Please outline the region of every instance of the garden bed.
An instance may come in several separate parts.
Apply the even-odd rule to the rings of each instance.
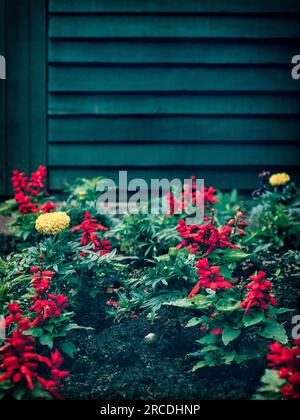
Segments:
[[[176,194],[172,191],[165,198],[169,206],[168,214],[154,215],[140,207],[136,213],[113,218],[97,208],[97,185],[101,179],[79,180],[68,191],[63,202],[50,199],[44,188],[46,168],[40,167],[29,178],[15,170],[12,179],[16,194],[13,199],[1,204],[0,212],[6,219],[1,219],[0,230],[3,239],[0,261],[0,302],[5,324],[0,325],[7,335],[6,342],[0,349],[0,399],[47,399],[51,398],[82,399],[189,399],[298,399],[300,395],[300,341],[294,316],[299,310],[299,202],[299,191],[287,174],[261,174],[260,187],[253,195],[255,200],[239,196],[237,192],[219,193],[212,187],[199,190],[194,178]],[[189,225],[189,199],[196,209],[203,204],[205,216],[200,224]]]
[[[152,326],[147,320],[133,319],[109,326],[97,333],[82,333],[73,338],[78,347],[78,351],[75,362],[69,367],[72,372],[71,377],[65,381],[64,398],[71,399],[97,400],[102,399],[142,399],[146,400],[167,399],[207,400],[250,399],[258,386],[260,378],[264,370],[264,363],[251,363],[247,366],[204,369],[196,374],[191,372],[193,361],[184,356],[195,349],[195,342],[196,334],[189,331],[165,325],[161,322]],[[150,345],[144,341],[144,337],[150,333],[155,333],[158,341]]]

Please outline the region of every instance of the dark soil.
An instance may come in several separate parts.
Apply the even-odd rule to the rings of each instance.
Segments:
[[[249,399],[255,390],[263,371],[263,366],[258,366],[257,362],[248,368],[230,367],[202,369],[195,373],[190,373],[194,360],[185,357],[187,353],[195,350],[195,338],[190,330],[183,330],[158,324],[154,325],[143,319],[132,319],[108,326],[100,332],[94,333],[89,331],[77,332],[73,337],[73,341],[78,345],[78,350],[75,360],[71,366],[71,377],[66,381],[64,395],[66,399],[109,399],[195,399],[199,400],[208,399]],[[144,337],[151,332],[156,334],[157,338],[155,343],[149,344],[144,341]]]

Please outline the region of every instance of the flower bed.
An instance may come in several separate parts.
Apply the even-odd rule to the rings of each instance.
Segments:
[[[9,227],[14,239],[14,250],[0,259],[0,305],[5,318],[7,339],[0,350],[0,394],[1,398],[34,399],[80,397],[79,390],[83,398],[188,398],[274,398],[299,399],[299,341],[292,339],[292,317],[296,313],[299,288],[299,220],[299,192],[287,174],[260,174],[260,188],[253,193],[253,199],[240,198],[236,192],[223,194],[212,187],[203,190],[205,215],[202,225],[187,225],[188,201],[199,206],[201,194],[193,177],[191,190],[187,186],[179,195],[174,192],[168,195],[169,211],[162,217],[141,212],[114,219],[98,213],[96,204],[98,179],[78,180],[66,193],[65,202],[57,202],[45,190],[46,168],[41,166],[29,177],[15,170],[12,179],[15,197],[1,205],[1,213],[10,218]],[[164,384],[166,374],[175,384],[172,391]],[[240,395],[232,392],[239,383]],[[161,364],[167,367],[159,372]],[[109,336],[113,340],[108,347]],[[221,381],[223,388],[216,384]]]

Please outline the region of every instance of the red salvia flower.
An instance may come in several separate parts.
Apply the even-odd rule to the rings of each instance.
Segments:
[[[46,175],[47,177],[47,170],[45,166],[40,165],[37,170],[37,171],[32,173],[29,180],[27,187],[27,191],[28,191],[33,195],[38,195],[44,189],[45,185],[44,186]]]
[[[300,339],[294,341],[295,347],[289,348],[286,347],[277,342],[269,346],[271,353],[266,357],[269,362],[269,367],[273,369],[278,371],[278,376],[281,378],[286,380],[288,384],[282,387],[282,395],[288,399],[300,399]]]
[[[27,189],[27,184],[28,178],[26,177],[24,172],[20,172],[17,170],[13,170],[13,175],[11,179],[12,181],[12,185],[16,193],[23,191]]]
[[[27,196],[23,191],[16,193],[14,197],[18,204],[19,204],[18,209],[21,214],[36,213],[38,212],[36,205],[29,200],[31,200],[30,196]]]
[[[212,330],[212,334],[217,335],[218,335],[222,334],[223,330],[224,329],[220,328],[218,329],[214,329]]]
[[[109,229],[99,224],[96,219],[92,217],[90,213],[86,212],[84,216],[84,221],[79,225],[72,228],[71,229],[72,232],[82,231],[81,245],[85,246],[89,244],[93,244],[93,248],[94,252],[99,252],[101,256],[110,252],[112,248],[110,244],[109,240],[100,239],[98,235],[98,231],[104,231]],[[83,251],[80,255],[84,255]]]
[[[203,258],[196,263],[197,270],[197,274],[199,274],[199,280],[196,285],[189,294],[188,298],[194,297],[199,291],[201,287],[205,289],[209,288],[215,291],[219,289],[228,289],[233,287],[230,283],[223,278],[220,273],[220,267],[214,266],[209,267],[209,263],[207,259]]]
[[[217,202],[220,201],[215,198],[216,190],[215,188],[211,186],[211,187],[208,188],[204,187],[204,203],[207,204],[207,203],[212,204]]]
[[[27,386],[28,389],[33,390],[37,381],[44,388],[55,398],[61,399],[61,396],[57,393],[56,389],[61,388],[60,380],[69,375],[69,371],[63,371],[59,369],[63,361],[58,351],[53,352],[50,359],[35,352],[35,341],[33,337],[22,332],[32,327],[29,318],[22,318],[21,310],[16,302],[7,306],[9,311],[13,316],[20,315],[21,319],[19,317],[14,320],[17,326],[16,330],[12,332],[11,336],[5,340],[6,344],[0,348],[0,358],[1,362],[0,367],[0,383],[9,380],[15,384]],[[45,371],[45,367],[49,368],[50,379],[46,379],[39,375],[39,371]]]
[[[45,186],[45,180],[47,173],[47,169],[43,166],[39,166],[36,172],[32,173],[28,181],[28,177],[26,177],[24,172],[20,172],[14,169],[12,179],[11,177],[13,187],[15,192],[15,196],[14,197],[18,204],[18,209],[21,214],[35,213],[39,212],[38,211],[37,205],[31,200],[35,197],[41,193],[42,191],[46,194],[44,190]]]
[[[11,323],[20,321],[22,318],[22,311],[20,308],[18,303],[10,303],[12,304],[8,304],[8,310],[11,315],[7,316],[5,319],[5,324],[7,328]]]
[[[277,302],[272,294],[271,295],[272,283],[265,279],[266,274],[264,271],[260,270],[257,275],[253,275],[248,277],[253,281],[247,285],[247,289],[250,290],[246,295],[245,300],[241,303],[241,307],[245,307],[245,313],[247,313],[251,307],[257,307],[266,310],[269,308],[269,304],[276,306]]]
[[[167,194],[166,199],[169,205],[169,211],[168,215],[176,213],[181,213],[186,211],[189,203],[194,207],[198,207],[202,205],[207,206],[208,204],[212,204],[218,201],[215,197],[216,190],[212,187],[207,188],[204,186],[202,191],[197,189],[196,176],[191,176],[192,184],[192,189],[189,184],[185,184],[182,192],[180,193],[181,197],[179,200],[175,198],[174,194],[172,193]]]
[[[29,310],[37,313],[38,315],[36,319],[32,323],[31,327],[34,327],[40,323],[44,323],[48,319],[61,316],[60,315],[63,311],[68,305],[68,298],[63,295],[57,295],[52,293],[48,293],[51,284],[51,280],[55,273],[53,271],[47,270],[43,271],[41,267],[34,266],[30,270],[33,274],[32,282],[31,283],[34,288],[36,293],[31,298],[34,303],[29,309]]]
[[[177,246],[177,249],[184,247],[189,250],[191,254],[202,252],[208,254],[214,250],[218,248],[224,249],[225,248],[232,248],[239,249],[239,247],[233,244],[229,240],[229,234],[231,234],[232,230],[231,226],[226,225],[218,230],[211,222],[207,224],[199,225],[187,225],[184,219],[178,222],[177,230],[180,235],[184,240]]]
[[[49,201],[46,202],[46,203],[41,206],[39,206],[38,210],[43,212],[44,213],[48,213],[55,209],[56,207],[57,206],[53,203]]]

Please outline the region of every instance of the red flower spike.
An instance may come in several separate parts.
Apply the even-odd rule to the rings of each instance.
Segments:
[[[56,204],[53,203],[49,201],[46,202],[46,203],[41,206],[39,206],[38,210],[43,212],[44,213],[48,213],[50,212],[56,208]]]
[[[203,191],[198,190],[197,187],[196,176],[191,176],[192,184],[192,190],[189,184],[184,185],[183,192],[180,193],[181,197],[179,200],[175,198],[174,194],[170,193],[166,195],[166,199],[169,205],[169,213],[166,215],[171,215],[177,213],[185,212],[189,203],[191,203],[194,207],[201,206],[204,197],[204,206],[214,203],[218,201],[215,197],[216,190],[212,187],[206,188],[205,185]]]
[[[9,303],[7,307],[9,312],[14,315],[22,311],[21,310],[19,307],[19,304],[17,303],[11,303],[10,305]]]
[[[197,270],[197,274],[199,274],[199,280],[196,285],[189,294],[188,298],[194,297],[197,294],[201,287],[205,289],[209,288],[215,291],[219,289],[228,289],[233,287],[230,283],[223,278],[220,273],[220,267],[216,266],[209,266],[209,262],[205,257],[196,263]]]
[[[268,310],[270,304],[276,307],[277,302],[272,294],[271,295],[272,283],[265,279],[266,273],[262,270],[256,275],[252,275],[248,277],[253,281],[247,285],[247,289],[250,290],[246,295],[245,300],[241,303],[241,307],[245,307],[245,314],[249,311],[251,307],[255,307],[260,308],[264,310]]]
[[[286,380],[288,384],[282,387],[282,394],[284,398],[295,400],[300,399],[300,340],[294,340],[294,347],[290,348],[283,346],[277,342],[269,346],[271,353],[267,357],[269,364],[268,366],[274,370],[278,371],[278,376],[282,379]]]
[[[34,267],[34,272],[33,277],[31,283],[35,290],[35,295],[31,298],[34,303],[29,309],[29,310],[38,314],[38,315],[31,324],[31,328],[36,326],[40,323],[44,323],[48,319],[61,316],[60,315],[63,311],[68,305],[68,298],[63,295],[59,295],[48,293],[50,286],[52,277],[56,274],[54,272],[49,270],[43,271],[41,267]]]
[[[18,209],[21,214],[36,213],[38,212],[38,207],[33,201],[37,200],[34,198],[42,192],[46,193],[44,189],[45,178],[47,174],[46,168],[43,166],[39,166],[38,170],[32,173],[29,180],[28,179],[23,172],[18,172],[20,171],[14,169],[12,179],[11,177],[13,187],[15,192],[15,196],[14,197],[18,204]]]
[[[94,252],[99,252],[101,256],[106,254],[110,252],[112,248],[109,241],[107,240],[100,239],[96,233],[99,231],[109,230],[107,228],[97,223],[96,219],[92,218],[90,213],[86,212],[84,216],[84,221],[79,225],[71,228],[71,232],[75,232],[80,231],[82,232],[81,244],[84,246],[91,244],[93,244],[93,248]],[[86,254],[82,251],[79,255],[83,256]]]
[[[229,248],[239,249],[239,247],[231,243],[228,235],[232,233],[232,229],[230,226],[226,225],[219,230],[214,226],[210,223],[201,225],[187,225],[184,219],[178,222],[177,230],[180,235],[184,240],[177,246],[177,249],[184,247],[189,250],[191,254],[202,252],[206,254],[210,253],[214,250],[218,248],[224,249]]]
[[[60,380],[69,375],[68,371],[59,370],[63,359],[58,351],[54,351],[51,355],[50,359],[35,352],[34,338],[28,335],[24,335],[23,331],[33,327],[29,318],[22,318],[21,311],[17,303],[8,304],[11,317],[17,318],[18,314],[17,330],[13,331],[10,337],[5,340],[6,344],[0,348],[0,357],[1,361],[0,368],[0,383],[9,380],[16,384],[20,383],[23,380],[29,390],[34,390],[37,382],[55,398],[59,399],[63,398],[57,393],[56,389],[61,387]],[[40,376],[39,371],[45,372],[45,367],[48,368],[50,379],[46,379]]]

